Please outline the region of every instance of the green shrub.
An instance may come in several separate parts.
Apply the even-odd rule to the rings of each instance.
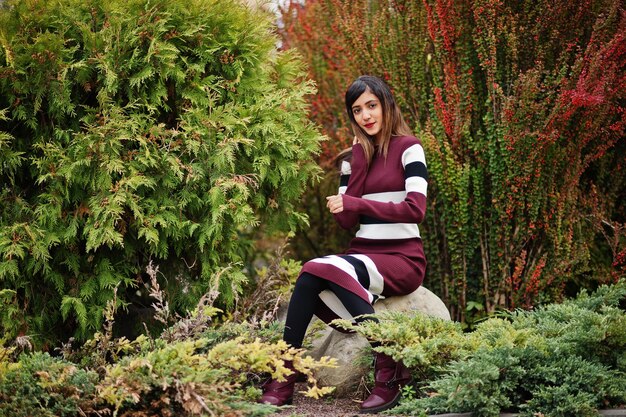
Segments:
[[[112,338],[110,325],[75,351],[65,344],[60,352],[65,359],[52,358],[46,353],[23,354],[16,358],[15,347],[5,347],[0,344],[0,417],[58,417],[96,416],[111,415],[144,417],[149,415],[190,417],[195,416],[230,417],[263,416],[276,412],[276,407],[255,403],[260,395],[259,385],[267,377],[282,378],[289,372],[284,361],[293,361],[295,367],[307,377],[309,387],[305,394],[317,398],[332,391],[331,387],[318,387],[312,371],[318,367],[334,366],[334,361],[324,357],[320,361],[304,356],[304,351],[288,347],[280,338],[283,327],[276,322],[259,324],[226,322],[218,324],[212,321],[208,326],[196,326],[196,310],[172,326],[173,331],[165,331],[158,339],[142,336],[133,341]],[[206,310],[208,320],[213,319],[218,310]],[[110,302],[107,311],[112,311]]]
[[[594,293],[589,295],[583,291],[576,299],[567,300],[560,304],[551,304],[530,312],[518,312],[514,317],[513,325],[518,329],[531,328],[544,338],[556,344],[553,348],[566,355],[579,356],[589,361],[605,365],[626,373],[626,315],[620,305],[626,298],[626,280],[622,280],[613,286],[602,286]]]
[[[533,311],[521,311],[511,315],[510,321],[492,318],[480,323],[473,332],[465,335],[465,357],[448,362],[436,379],[431,380],[426,397],[404,401],[394,412],[414,413],[423,409],[432,413],[443,412],[472,412],[478,417],[496,416],[505,411],[519,412],[525,416],[545,415],[561,417],[570,416],[596,416],[599,408],[616,407],[626,404],[626,371],[624,367],[626,336],[626,312],[618,307],[626,298],[626,281],[622,280],[614,286],[601,288],[593,295],[581,294],[577,299],[545,306]],[[411,345],[405,351],[416,350]]]
[[[429,384],[434,391],[431,398],[406,401],[395,412],[410,412],[425,409],[432,413],[457,412],[471,412],[478,417],[496,417],[502,412],[519,412],[526,416],[534,416],[540,413],[551,416],[598,416],[597,410],[608,405],[616,406],[624,403],[626,383],[624,374],[581,357],[544,351],[542,346],[516,346],[477,350],[470,359],[453,363],[448,368],[447,375]]]
[[[141,338],[131,344],[138,350],[104,367],[104,375],[98,386],[98,399],[114,412],[126,415],[143,415],[146,411],[165,416],[191,416],[195,415],[228,416],[263,416],[276,411],[275,407],[255,403],[260,394],[259,387],[264,377],[283,378],[288,371],[283,361],[292,360],[296,368],[305,374],[310,384],[306,394],[315,398],[332,391],[332,388],[319,388],[311,371],[321,366],[333,366],[333,361],[323,357],[319,362],[303,355],[304,351],[290,348],[280,338],[282,327],[278,323],[260,324],[226,322],[211,326],[199,333],[179,334],[165,331],[159,339]],[[178,329],[188,326],[195,313],[190,313],[188,317],[177,322],[173,327]]]
[[[528,386],[531,398],[525,403],[521,403],[519,407],[522,415],[530,417],[541,414],[557,417],[580,416],[598,416],[598,409],[626,404],[626,374],[610,369],[606,366],[590,361],[585,357],[571,355],[553,354],[547,360],[548,364],[544,363],[536,367],[529,367],[527,380],[520,381],[520,386]]]
[[[142,337],[131,343],[136,350],[110,363],[99,364],[98,369],[101,375],[62,359],[52,357],[46,353],[23,354],[14,362],[6,361],[7,350],[0,347],[0,417],[72,417],[88,415],[161,416],[216,416],[225,417],[266,416],[276,411],[276,407],[255,403],[261,393],[259,387],[263,377],[283,378],[288,372],[283,361],[292,360],[296,368],[306,375],[310,384],[306,395],[317,397],[329,393],[333,388],[319,388],[312,373],[314,369],[324,366],[333,366],[333,361],[327,358],[317,361],[303,355],[303,351],[290,348],[283,342],[270,343],[260,338],[250,339],[255,333],[273,338],[274,330],[241,325],[228,329],[219,337],[220,328],[215,328],[205,337],[179,341],[152,340]]]
[[[165,284],[174,310],[192,307],[211,284],[220,294],[219,304],[231,308],[247,278],[239,266],[253,243],[246,236],[261,228],[266,231],[291,230],[307,219],[294,205],[318,169],[312,160],[322,137],[308,120],[305,96],[314,92],[313,84],[305,79],[302,63],[293,52],[277,52],[271,14],[233,0],[89,0],[32,1],[8,0],[0,9],[0,282],[3,288],[15,291],[14,304],[24,317],[0,323],[3,332],[35,334],[39,342],[63,340],[72,334],[83,340],[101,327],[102,313],[117,287],[121,305],[131,302],[146,280],[145,268],[152,259],[170,279]]]
[[[18,362],[9,365],[6,369],[0,368],[0,416],[5,417],[74,417],[79,415],[79,409],[86,413],[90,412],[95,404],[98,375],[94,372],[81,369],[71,363],[51,356],[46,353],[21,354]]]

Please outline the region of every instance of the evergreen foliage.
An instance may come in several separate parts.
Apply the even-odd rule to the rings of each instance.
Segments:
[[[386,311],[376,315],[378,322],[369,322],[364,325],[356,325],[346,320],[337,320],[333,322],[346,329],[355,330],[362,334],[369,340],[374,340],[382,345],[374,350],[386,353],[397,360],[401,359],[406,366],[410,367],[415,374],[419,375],[418,381],[425,381],[434,378],[438,373],[438,369],[452,361],[464,357],[469,348],[459,323],[431,317],[421,314],[412,315],[401,312]]]
[[[626,405],[626,313],[623,308],[626,297],[626,280],[612,286],[604,286],[591,295],[582,293],[575,299],[529,311],[517,311],[504,318],[491,318],[480,323],[473,332],[463,333],[460,325],[419,314],[414,316],[389,312],[380,315],[380,322],[365,321],[356,326],[344,321],[339,322],[382,344],[376,348],[410,364],[417,384],[417,398],[406,398],[390,413],[413,415],[453,412],[471,412],[476,416],[497,416],[502,412],[517,412],[524,416],[597,416],[599,408],[616,408]],[[285,374],[284,360],[293,360],[296,367],[307,375],[311,384],[307,394],[316,398],[331,390],[317,387],[311,371],[318,367],[334,365],[325,357],[319,362],[303,356],[303,350],[289,349],[281,340],[282,327],[275,322],[259,324],[211,321],[209,326],[171,339],[176,330],[165,332],[158,339],[142,336],[131,342],[111,337],[111,325],[75,352],[66,345],[61,352],[63,359],[40,353],[16,355],[17,348],[0,346],[0,416],[37,415],[39,407],[47,407],[58,415],[72,416],[121,415],[136,417],[155,414],[165,416],[264,416],[275,412],[274,407],[254,403],[261,391],[256,387],[263,375],[279,378]],[[198,311],[194,311],[172,327],[178,330],[193,324]],[[213,310],[206,316],[212,321],[217,311]]]
[[[69,362],[56,358],[51,357],[48,353],[35,353],[28,355],[22,355],[17,363],[8,364],[7,369],[0,368],[0,417],[27,417],[31,416],[52,417],[75,417],[79,408],[89,413],[95,403],[96,385],[98,381],[98,376],[96,372],[81,369]]]
[[[61,358],[44,353],[16,354],[18,346],[6,347],[0,344],[0,417],[35,416],[62,416],[66,417],[114,415],[130,417],[144,417],[148,415],[189,417],[194,416],[230,417],[265,416],[277,411],[275,406],[255,403],[260,394],[259,386],[265,377],[283,378],[290,372],[285,366],[285,361],[292,361],[295,367],[306,376],[309,386],[304,394],[317,398],[332,391],[332,387],[318,387],[312,372],[319,367],[334,366],[334,360],[324,357],[317,361],[305,355],[303,350],[291,348],[281,339],[283,327],[277,323],[222,322],[215,320],[218,310],[201,301],[196,308],[155,339],[143,335],[132,341],[112,336],[113,302],[109,302],[106,311],[106,327],[76,350],[67,342],[60,350]],[[165,315],[164,304],[156,307],[156,314]],[[198,327],[198,315],[204,316],[205,320]]]
[[[61,340],[72,334],[83,339],[101,326],[104,307],[117,291],[121,306],[131,301],[129,294],[142,290],[149,260],[159,264],[164,276],[175,277],[164,284],[174,309],[190,308],[209,287],[219,291],[221,306],[232,306],[247,278],[240,266],[252,244],[248,236],[261,228],[265,231],[292,230],[307,220],[295,204],[318,168],[310,158],[317,152],[322,138],[308,119],[306,96],[314,92],[313,84],[305,79],[301,60],[292,52],[277,52],[270,14],[249,8],[233,0],[91,0],[27,1],[7,1],[0,10],[0,267],[1,302],[11,310],[1,315],[0,329],[11,334],[33,334],[39,342]]]
[[[147,348],[139,354],[123,358],[117,363],[106,368],[106,373],[99,385],[98,397],[117,412],[123,411],[132,416],[134,411],[139,415],[146,410],[151,410],[159,415],[184,416],[202,415],[237,416],[267,415],[276,410],[273,406],[253,404],[260,392],[248,384],[252,382],[260,383],[258,378],[249,379],[252,374],[270,373],[274,378],[282,378],[290,372],[284,365],[284,360],[293,360],[297,368],[311,377],[314,368],[331,364],[326,358],[319,363],[310,357],[302,357],[302,352],[290,348],[283,342],[269,344],[258,339],[252,340],[236,337],[209,347],[206,339],[179,341],[167,344],[160,343],[155,347]],[[313,386],[309,390],[309,395],[317,397],[332,390]]]
[[[393,412],[414,415],[424,412],[431,414],[451,412],[471,412],[478,417],[496,417],[502,412],[517,412],[524,416],[598,416],[598,409],[622,406],[626,404],[626,313],[621,305],[626,301],[626,281],[622,280],[613,286],[604,286],[592,295],[581,293],[576,299],[544,306],[533,311],[516,311],[507,318],[491,318],[481,322],[471,333],[463,333],[458,325],[443,325],[439,319],[422,316],[418,318],[399,314],[383,315],[380,323],[363,322],[357,326],[349,326],[371,339],[383,343],[377,350],[384,351],[412,366],[415,374],[420,375],[418,388],[419,398],[404,400]],[[436,356],[437,349],[443,354]]]

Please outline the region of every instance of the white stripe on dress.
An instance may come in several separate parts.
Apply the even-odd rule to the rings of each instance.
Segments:
[[[349,162],[344,160],[341,164],[341,169],[340,169],[342,177],[344,175],[351,175],[351,166]],[[347,186],[340,186],[338,190],[338,194],[345,194],[347,190]]]
[[[402,155],[402,161],[403,167],[412,162],[416,162],[416,161],[424,163],[426,166],[426,161],[424,151],[420,144],[414,144],[405,150]]]
[[[379,295],[381,298],[385,298],[379,294],[383,293],[384,285],[384,278],[378,270],[375,263],[366,255],[360,254],[352,254],[348,255],[363,262],[367,270],[369,277],[370,284],[369,287],[369,291],[373,294]]]
[[[340,168],[341,174],[342,175],[350,175],[351,173],[351,166],[349,162],[344,160],[341,164],[341,170]]]
[[[388,192],[374,193],[361,195],[363,199],[380,202],[388,202],[399,203],[404,201],[406,197],[406,191],[402,190],[403,191]]]
[[[361,286],[356,272],[354,266],[347,261],[340,257],[336,255],[330,255],[325,257],[312,259],[312,260],[308,262],[312,262],[331,265],[339,269],[350,276]],[[373,300],[373,296],[366,287],[365,289],[368,294],[370,304]]]
[[[405,179],[405,184],[406,192],[416,192],[424,195],[425,197],[427,194],[427,181],[422,177],[413,176]]]
[[[417,224],[409,223],[392,223],[390,224],[361,224],[360,228],[356,234],[356,237],[368,239],[396,239],[419,238],[420,234]]]
[[[351,254],[350,256],[363,262],[368,273],[370,284],[369,289],[365,288],[371,303],[373,298],[370,294],[375,294],[378,296],[378,300],[386,298],[381,295],[384,287],[384,279],[378,270],[375,264],[367,255],[357,254]],[[319,295],[320,299],[338,316],[343,319],[350,320],[354,318],[345,307],[335,293],[330,290],[324,290]]]

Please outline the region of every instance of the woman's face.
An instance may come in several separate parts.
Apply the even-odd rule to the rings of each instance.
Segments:
[[[358,125],[362,127],[365,132],[369,135],[375,137],[381,132],[383,123],[383,113],[382,106],[378,98],[367,89],[352,105],[352,111],[354,118]]]

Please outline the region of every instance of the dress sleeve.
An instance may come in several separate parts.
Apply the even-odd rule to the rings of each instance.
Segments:
[[[402,155],[402,164],[404,171],[406,198],[400,202],[385,202],[370,200],[347,194],[343,195],[343,202],[344,212],[351,213],[355,215],[364,215],[374,217],[381,220],[397,223],[419,223],[423,221],[426,209],[427,182],[428,178],[424,150],[420,144],[416,143],[407,148]]]
[[[352,146],[352,156],[351,161],[343,161],[341,167],[339,194],[343,195],[344,205],[346,196],[358,198],[362,197],[367,171],[367,163],[363,147],[359,143]],[[349,229],[356,225],[359,221],[359,213],[353,212],[349,212],[345,210],[341,212],[333,215],[340,226],[345,229]]]

